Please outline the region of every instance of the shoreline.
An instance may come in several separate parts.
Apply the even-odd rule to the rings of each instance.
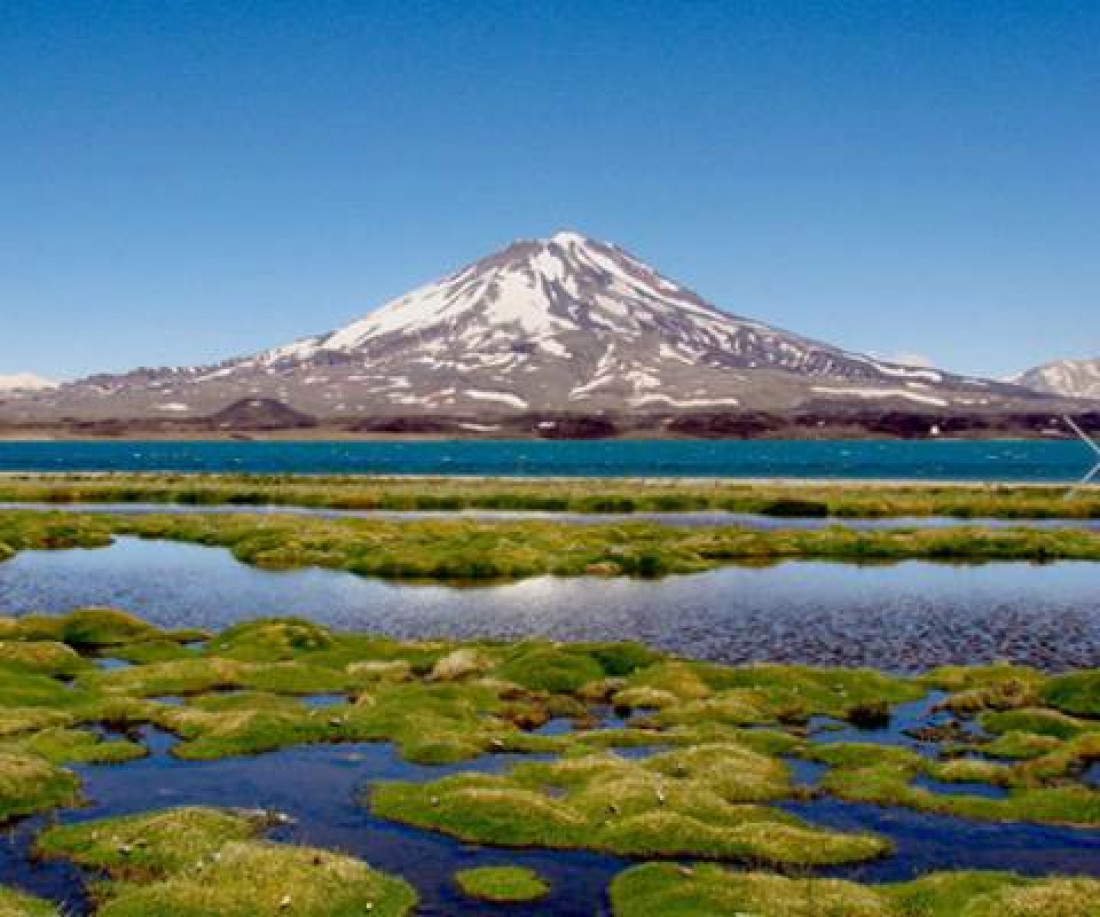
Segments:
[[[69,471],[0,469],[0,481],[87,479],[106,480],[121,478],[155,479],[159,478],[265,480],[335,481],[372,484],[453,482],[517,484],[521,483],[573,485],[590,484],[636,484],[653,487],[773,487],[794,488],[813,487],[843,489],[863,488],[888,490],[894,488],[935,490],[943,487],[986,491],[1007,489],[1062,490],[1078,487],[1074,482],[1003,479],[971,480],[960,478],[937,478],[738,476],[665,476],[643,475],[600,476],[588,475],[513,475],[418,473],[401,474],[362,472],[239,472],[192,470],[91,470]],[[1083,492],[1100,492],[1100,480],[1079,486]]]
[[[512,515],[567,520],[570,514],[641,520],[648,516],[673,518],[708,513],[725,517],[814,520],[820,524],[862,519],[944,518],[972,524],[981,519],[1006,520],[1025,525],[1028,520],[1062,520],[1084,522],[1100,521],[1100,486],[1095,484],[1074,490],[1071,485],[1034,482],[996,483],[863,480],[672,478],[665,477],[605,478],[352,475],[98,472],[0,473],[0,503],[13,512],[21,508],[109,505],[154,506],[169,512],[175,507],[286,508],[349,514],[422,513],[461,519],[462,514]]]

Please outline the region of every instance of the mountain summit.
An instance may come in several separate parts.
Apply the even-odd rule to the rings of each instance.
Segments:
[[[15,403],[14,416],[87,418],[210,418],[241,401],[253,401],[250,417],[267,405],[322,421],[441,416],[479,419],[551,412],[585,415],[763,411],[836,411],[838,406],[917,411],[980,411],[1044,400],[1017,387],[877,360],[724,312],[617,246],[567,231],[542,240],[523,240],[384,305],[340,329],[214,366],[174,369],[143,369],[120,375],[99,375]]]
[[[750,380],[742,371],[775,371],[844,380],[942,382],[943,375],[932,370],[891,365],[857,356],[721,311],[616,246],[561,231],[547,240],[520,241],[431,285],[417,289],[344,328],[261,354],[252,365],[286,369],[309,362],[350,363],[371,370],[371,382],[404,390],[416,374],[431,373],[431,390],[413,393],[440,406],[482,400],[521,409],[572,406],[608,408],[731,406],[740,404]],[[410,405],[409,395],[395,392],[391,398]]]
[[[1062,360],[1050,362],[1026,371],[1015,377],[1010,381],[1042,393],[1095,400],[1100,401],[1100,356],[1090,359]]]

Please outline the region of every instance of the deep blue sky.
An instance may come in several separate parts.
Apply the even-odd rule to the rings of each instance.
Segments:
[[[572,228],[619,243],[723,307],[863,351],[924,354],[952,369],[1000,375],[1055,356],[1100,354],[1100,4],[1093,2],[669,2],[115,3],[6,0],[0,32],[0,373],[29,369],[61,377],[103,369],[210,361],[328,329],[511,240]]]

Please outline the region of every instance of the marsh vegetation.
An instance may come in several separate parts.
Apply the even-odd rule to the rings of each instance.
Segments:
[[[920,560],[952,562],[1100,560],[1100,531],[970,527],[863,531],[837,526],[816,530],[727,527],[704,530],[643,523],[574,525],[543,521],[488,522],[454,519],[406,521],[306,518],[272,515],[89,515],[61,512],[11,511],[0,513],[0,562],[24,550],[106,546],[116,535],[167,540],[228,548],[243,563],[274,569],[317,567],[343,570],[359,575],[395,580],[462,583],[513,581],[541,575],[656,577],[699,572],[733,564],[756,565],[811,559],[874,563]]]
[[[1047,485],[903,484],[855,482],[778,484],[683,480],[615,479],[398,478],[345,476],[114,473],[49,475],[11,474],[0,477],[0,502],[75,503],[79,502],[259,506],[293,506],[349,510],[436,511],[485,510],[597,513],[722,511],[784,517],[884,518],[889,516],[1022,519],[1100,518],[1100,488],[1085,489],[1073,501],[1065,501],[1066,487]]]
[[[158,808],[107,818],[69,820],[65,813],[85,800],[79,768],[127,765],[150,753],[149,729],[172,737],[169,752],[177,761],[228,761],[300,746],[385,743],[424,774],[362,786],[359,804],[379,818],[499,850],[495,865],[453,878],[469,895],[487,900],[518,900],[553,892],[539,876],[507,863],[508,850],[600,851],[621,857],[624,865],[610,892],[616,914],[675,913],[845,914],[931,917],[952,914],[1086,914],[1100,889],[1097,877],[1022,878],[1017,875],[963,872],[876,886],[820,877],[817,870],[898,857],[891,835],[821,824],[797,812],[801,804],[825,798],[997,824],[1073,825],[1087,838],[1100,828],[1100,792],[1084,775],[1100,755],[1100,671],[1048,675],[1020,666],[950,667],[907,678],[860,670],[768,665],[731,667],[676,658],[636,645],[425,641],[402,642],[366,634],[333,632],[305,620],[267,618],[214,634],[161,630],[123,612],[91,609],[60,616],[0,617],[0,817],[8,823],[50,811],[62,820],[36,832],[33,855],[107,877],[91,885],[93,906],[100,914],[405,914],[415,906],[416,862],[402,877],[390,876],[345,853],[271,839],[281,813],[202,806]],[[0,898],[4,914],[54,914],[54,905],[12,890]],[[821,771],[812,785],[799,777],[806,765]]]

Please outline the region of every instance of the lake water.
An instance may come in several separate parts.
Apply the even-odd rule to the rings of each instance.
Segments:
[[[1002,658],[1052,669],[1100,666],[1100,567],[1090,563],[947,565],[917,562],[878,566],[796,561],[765,568],[729,568],[653,581],[541,577],[514,584],[471,588],[395,584],[331,570],[266,571],[242,565],[225,549],[123,537],[105,550],[27,551],[0,565],[0,612],[64,611],[77,606],[102,605],[128,608],[162,626],[221,628],[245,618],[299,614],[336,628],[384,633],[403,638],[520,638],[534,636],[560,640],[637,640],[680,654],[729,663],[762,660],[867,666],[915,672],[938,664],[987,662]]]
[[[418,475],[526,476],[764,478],[1069,482],[1079,480],[1091,466],[1092,453],[1079,441],[649,441],[606,441],[224,442],[105,441],[83,442],[0,442],[0,471],[167,471],[281,473],[354,473]]]

